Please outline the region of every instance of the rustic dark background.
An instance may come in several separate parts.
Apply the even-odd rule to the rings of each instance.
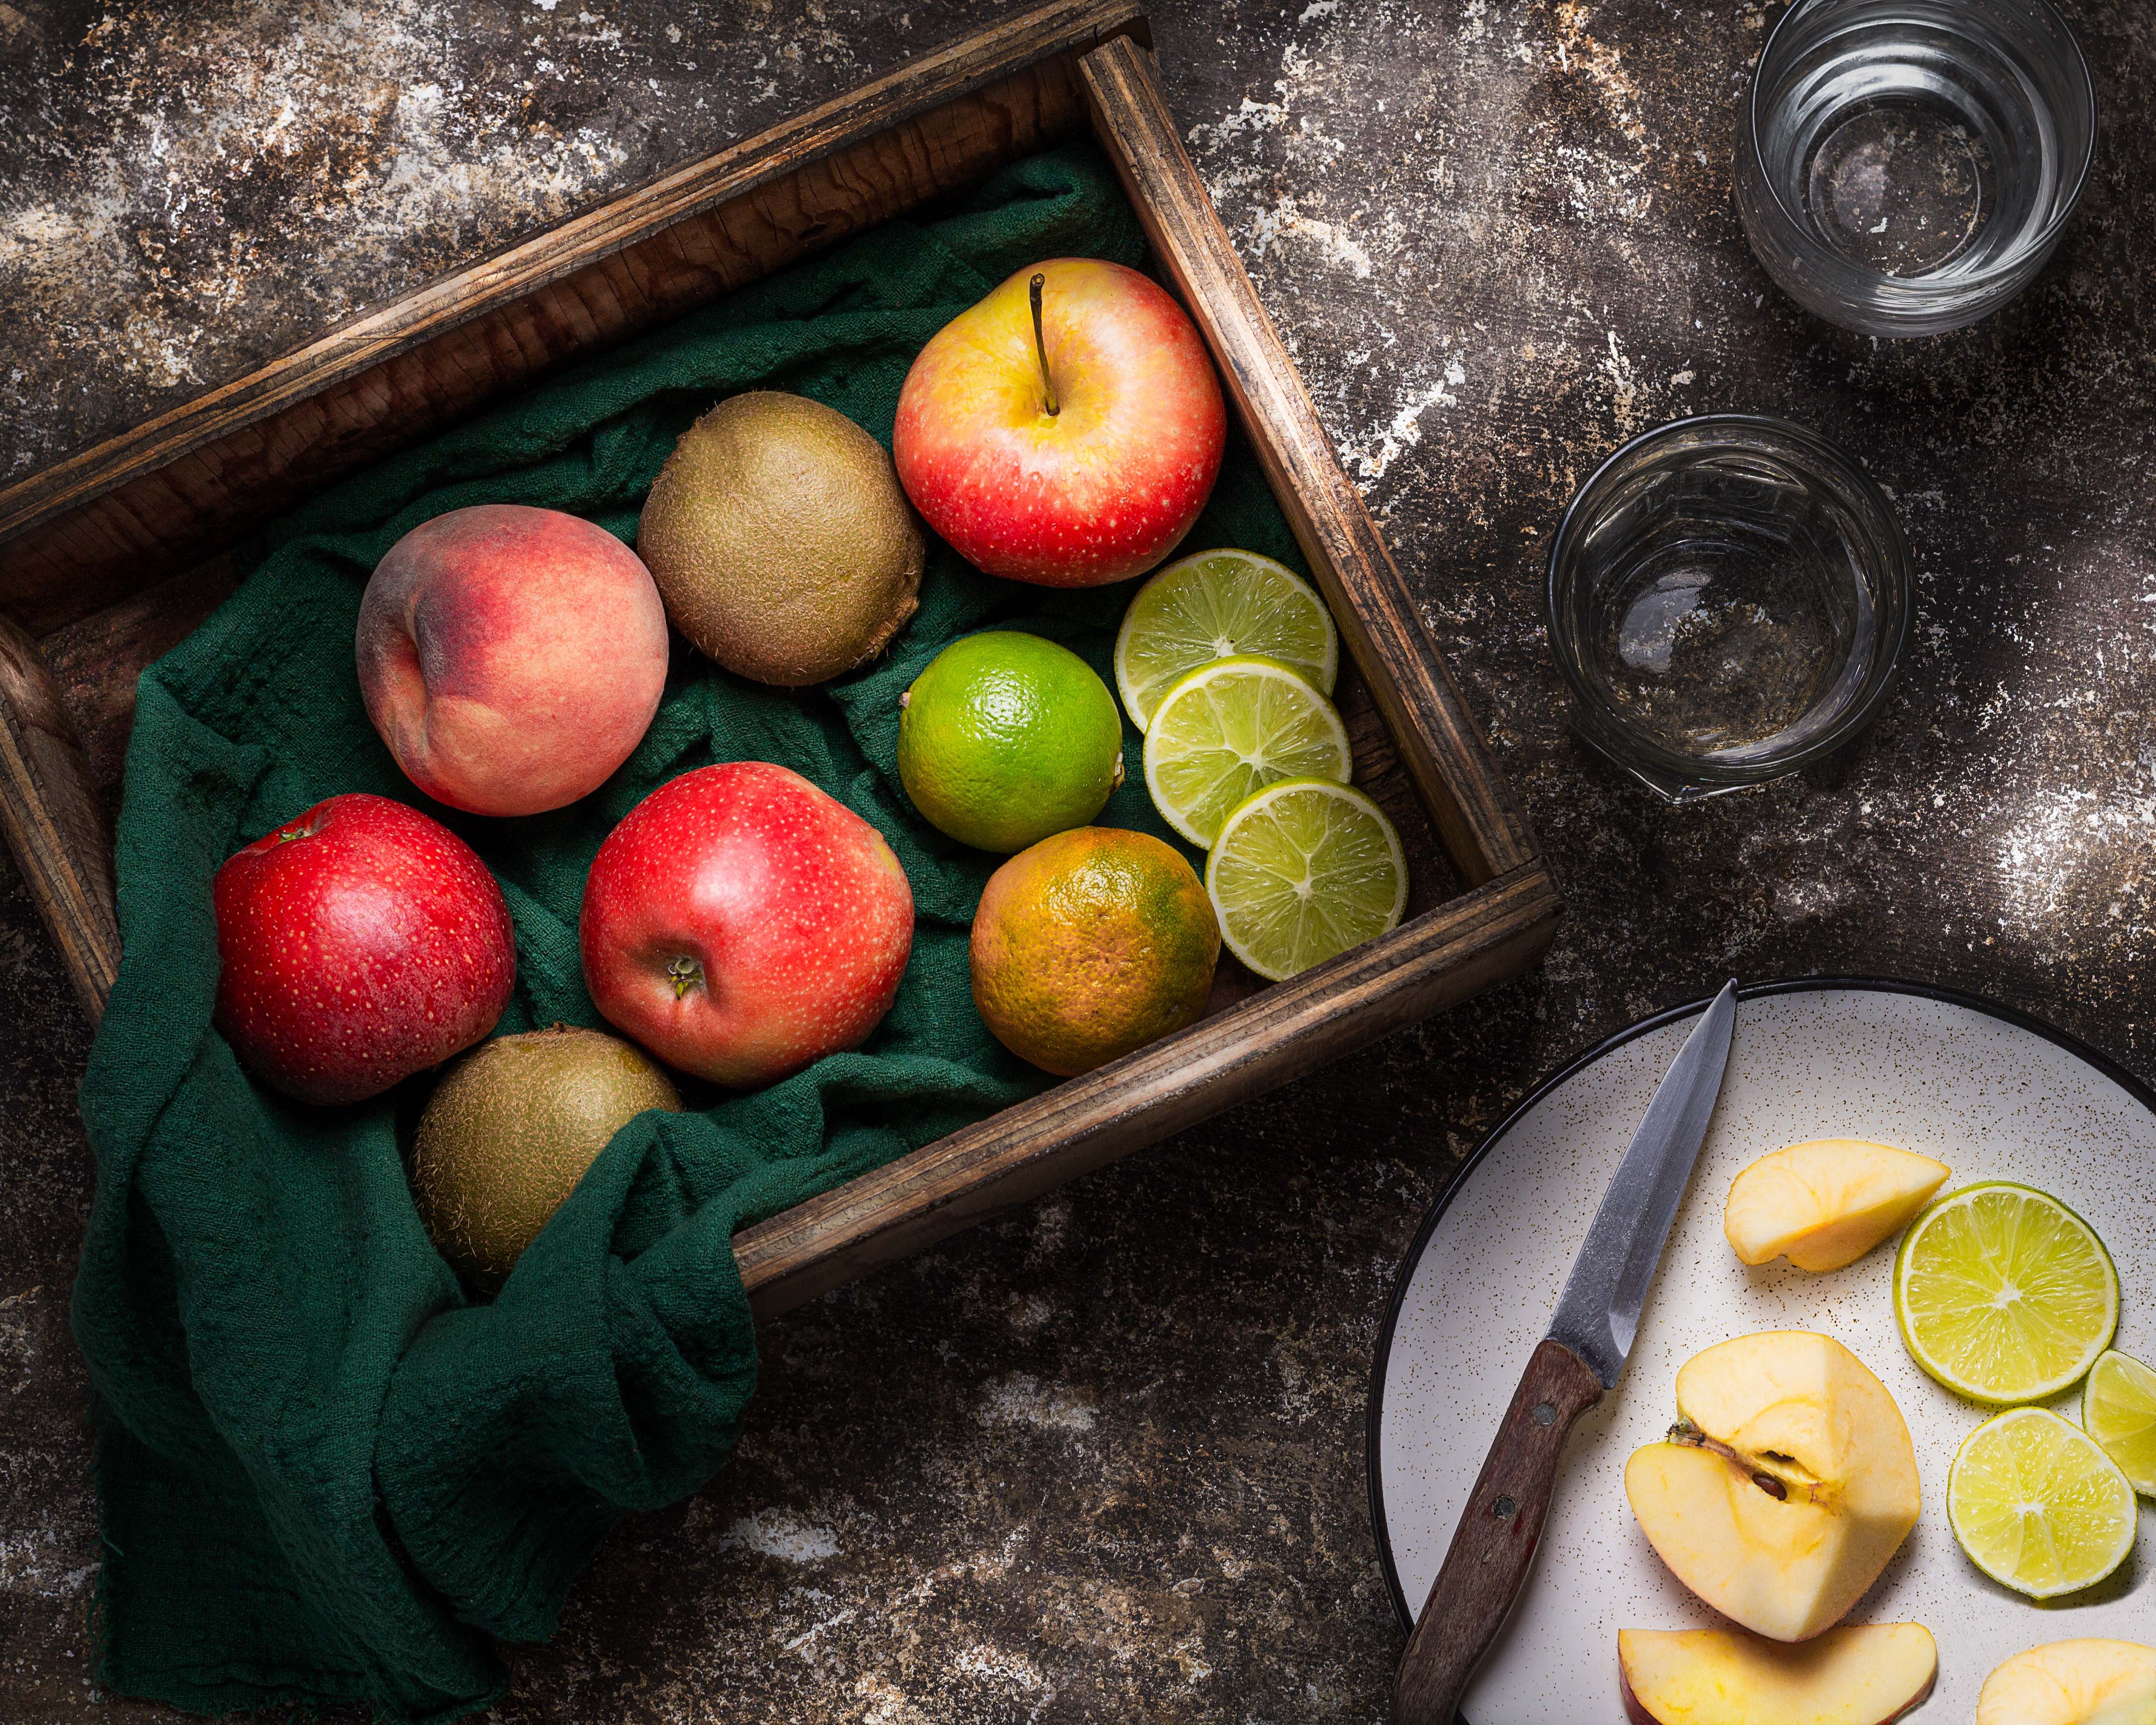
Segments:
[[[1166,81],[1214,198],[1552,853],[1569,920],[1537,974],[770,1327],[761,1394],[735,1465],[690,1504],[625,1525],[578,1589],[557,1642],[519,1653],[501,1721],[856,1721],[890,1725],[1378,1720],[1399,1640],[1363,1507],[1366,1366],[1396,1258],[1455,1162],[1532,1081],[1579,1046],[1734,973],[1889,973],[1974,988],[2047,1016],[2147,1074],[2156,1070],[2156,14],[2138,0],[2068,0],[2097,72],[2104,117],[2095,178],[2056,260],[2020,304],[1960,335],[1885,346],[1821,326],[1780,299],[1748,254],[1729,207],[1733,105],[1775,8],[1635,0],[1164,0],[1155,17]],[[244,371],[357,309],[858,82],[993,13],[992,5],[850,0],[295,0],[290,4],[0,3],[0,473],[13,477]],[[1572,742],[1537,596],[1553,521],[1576,483],[1623,437],[1669,417],[1723,407],[1783,413],[1852,446],[1898,501],[1919,570],[1919,619],[1903,687],[1870,737],[1823,771],[1687,811],[1663,809]],[[64,1309],[91,1174],[72,1101],[88,1034],[19,883],[0,860],[0,1717],[10,1722],[176,1718],[100,1694],[86,1674],[85,1609],[97,1556],[80,1367]]]

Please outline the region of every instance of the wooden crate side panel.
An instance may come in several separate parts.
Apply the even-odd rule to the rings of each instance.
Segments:
[[[1531,963],[1548,947],[1558,922],[1557,903],[1546,871],[1531,865],[1170,1038],[1007,1110],[735,1235],[736,1255],[754,1309],[763,1317],[783,1311],[1313,1069],[1484,988]]]
[[[1084,108],[1070,50],[1137,23],[1130,0],[1060,0],[908,67],[762,137],[687,167],[355,321],[254,373],[0,493],[0,611],[39,635],[102,608],[211,553],[346,472],[435,432],[541,373],[619,341],[995,170],[1084,126]]]
[[[116,915],[110,843],[73,725],[38,646],[18,629],[0,618],[0,828],[92,1021],[100,1018],[120,964],[121,944]]]
[[[1186,152],[1143,48],[1124,39],[1104,44],[1080,63],[1096,130],[1116,165],[1154,249],[1210,344],[1240,416],[1337,621],[1344,640],[1367,678],[1405,763],[1462,875],[1476,884],[1527,865],[1539,853],[1532,834],[1493,762],[1362,500],[1341,470],[1329,439]]]

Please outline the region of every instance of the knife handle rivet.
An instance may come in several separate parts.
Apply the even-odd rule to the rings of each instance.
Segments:
[[[1517,1506],[1514,1499],[1510,1495],[1503,1495],[1497,1498],[1492,1507],[1493,1513],[1501,1519],[1509,1519],[1515,1512]]]
[[[1542,1402],[1535,1405],[1532,1411],[1532,1418],[1537,1425],[1545,1427],[1552,1426],[1556,1418],[1556,1410],[1553,1405],[1548,1402]]]

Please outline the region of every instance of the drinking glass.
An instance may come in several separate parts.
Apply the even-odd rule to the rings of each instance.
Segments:
[[[1561,521],[1549,563],[1548,598],[1552,647],[1578,702],[1578,728],[1588,741],[1666,800],[1682,803],[1773,779],[1818,760],[1848,740],[1874,716],[1890,690],[1911,624],[1913,581],[1902,536],[1886,495],[1843,452],[1808,430],[1770,418],[1719,413],[1669,424],[1626,443],[1581,488]]]
[[[2096,133],[2096,100],[2088,67],[2070,28],[2048,0],[1797,0],[1768,37],[1740,113],[1735,184],[1738,210],[1754,251],[1779,285],[1805,309],[1838,326],[1878,336],[1909,336],[1955,329],[1984,316],[2023,290],[2050,257],[2087,177]]]

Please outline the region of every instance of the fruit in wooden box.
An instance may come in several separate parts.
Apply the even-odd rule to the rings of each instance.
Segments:
[[[1124,777],[1121,719],[1106,685],[1077,655],[1043,638],[1015,631],[990,630],[960,639],[937,655],[903,696],[896,758],[902,784],[918,811],[939,830],[978,849],[1014,854],[1055,833],[1091,822]]]
[[[631,810],[602,844],[587,877],[578,928],[584,979],[600,1014],[645,1049],[680,1070],[738,1088],[769,1084],[865,1040],[894,1004],[911,947],[914,901],[903,869],[877,829],[796,773],[769,762],[739,762],[702,768],[664,783]]]
[[[973,923],[970,951],[972,990],[977,1008],[993,1034],[1021,1058],[1059,1076],[1081,1074],[1188,1025],[1199,1017],[1210,991],[1220,946],[1219,930],[1202,884],[1190,865],[1167,844],[1147,834],[1089,826],[1057,834],[1009,860],[989,880]]]
[[[362,1101],[468,1048],[493,1029],[508,1000],[515,978],[515,935],[501,892],[483,861],[460,839],[432,819],[388,798],[354,793],[330,798],[228,858],[213,880],[213,897],[221,964],[214,1020],[245,1065],[265,1082],[304,1101],[327,1104]]]
[[[438,1249],[469,1282],[489,1293],[499,1288],[520,1257],[619,1130],[644,1110],[680,1111],[682,1102],[669,1078],[637,1048],[603,1032],[558,1024],[550,1029],[488,1040],[457,1065],[435,1088],[418,1127],[412,1168],[412,1188],[421,1216]]]
[[[668,639],[660,596],[637,554],[593,523],[556,511],[488,504],[454,511],[420,524],[400,538],[376,567],[362,601],[357,634],[357,676],[368,716],[410,780],[431,798],[457,809],[495,816],[526,815],[562,807],[596,790],[632,753],[656,714],[668,668]]]
[[[1225,406],[1202,337],[1173,297],[1146,276],[1115,263],[1066,257],[1021,270],[934,336],[916,357],[900,395],[892,448],[901,482],[924,519],[965,558],[988,573],[1053,587],[1091,587],[1142,574],[1163,560],[1198,520],[1219,474],[1225,443]]]
[[[674,623],[694,644],[726,669],[759,683],[803,687],[842,675],[878,654],[915,611],[926,547],[884,448],[848,417],[820,403],[785,392],[753,391],[723,400],[683,434],[657,476],[640,514],[637,542]]]

